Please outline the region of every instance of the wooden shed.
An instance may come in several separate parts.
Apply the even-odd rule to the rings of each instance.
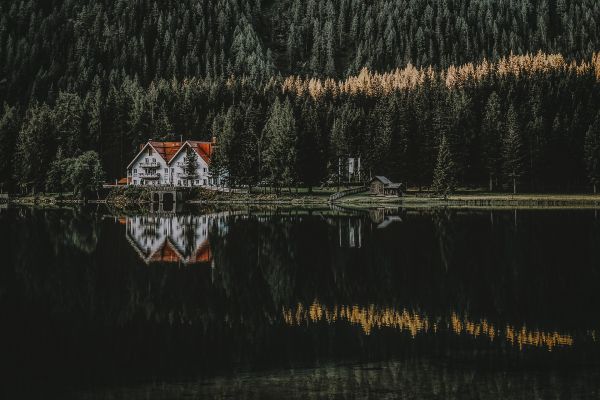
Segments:
[[[370,193],[374,195],[393,195],[402,196],[402,184],[393,182],[384,176],[375,176],[370,182]]]

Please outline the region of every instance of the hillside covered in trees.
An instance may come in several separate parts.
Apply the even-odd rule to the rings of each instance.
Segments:
[[[149,139],[219,138],[214,170],[227,170],[232,184],[254,185],[265,181],[279,186],[314,185],[336,180],[338,157],[361,156],[365,173],[385,174],[413,185],[427,187],[432,183],[440,153],[451,160],[452,172],[458,184],[509,188],[516,183],[525,190],[585,190],[600,182],[600,61],[599,2],[592,0],[326,0],[136,0],[0,1],[0,181],[10,189],[62,190],[57,179],[70,159],[95,150],[109,179],[120,177],[138,145]]]

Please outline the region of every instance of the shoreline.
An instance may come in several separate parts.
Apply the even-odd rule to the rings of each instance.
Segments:
[[[476,208],[493,209],[538,208],[549,209],[572,208],[600,208],[600,195],[583,194],[461,194],[451,195],[446,199],[419,195],[408,195],[398,198],[391,197],[351,196],[340,199],[336,204],[345,206],[365,208],[387,206],[399,206],[405,208]]]
[[[499,209],[531,208],[554,209],[575,208],[600,209],[600,194],[461,194],[450,195],[445,199],[424,194],[408,194],[401,197],[391,196],[373,196],[365,194],[357,194],[343,197],[332,202],[325,196],[308,195],[272,197],[266,198],[259,196],[233,196],[229,198],[218,198],[190,199],[182,203],[190,205],[276,206],[319,207],[338,206],[357,209],[400,207],[409,209],[430,208]],[[122,208],[136,204],[153,204],[149,201],[142,201],[138,199],[129,201],[110,201],[110,199],[98,200],[60,199],[55,196],[36,196],[34,197],[14,197],[2,204],[10,204],[30,206],[39,205],[69,205],[106,204],[113,207]]]

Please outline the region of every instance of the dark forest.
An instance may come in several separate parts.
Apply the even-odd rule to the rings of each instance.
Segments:
[[[59,178],[68,159],[88,161],[97,157],[109,181],[124,176],[125,168],[140,144],[151,138],[165,140],[218,138],[213,170],[227,170],[230,185],[316,186],[337,181],[339,158],[362,157],[365,175],[384,174],[418,188],[428,188],[441,167],[462,187],[486,187],[492,190],[549,191],[592,191],[600,181],[600,31],[600,3],[594,0],[370,0],[256,0],[182,1],[118,0],[22,1],[0,0],[0,185],[11,190],[59,191],[66,188]]]

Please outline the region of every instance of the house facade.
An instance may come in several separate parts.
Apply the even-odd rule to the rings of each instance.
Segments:
[[[175,142],[162,142],[149,140],[146,144],[141,145],[138,153],[127,167],[127,185],[156,186],[163,185],[184,187],[207,186],[214,186],[219,184],[218,179],[211,176],[209,168],[211,158],[215,144],[214,140],[210,142],[193,141]]]

